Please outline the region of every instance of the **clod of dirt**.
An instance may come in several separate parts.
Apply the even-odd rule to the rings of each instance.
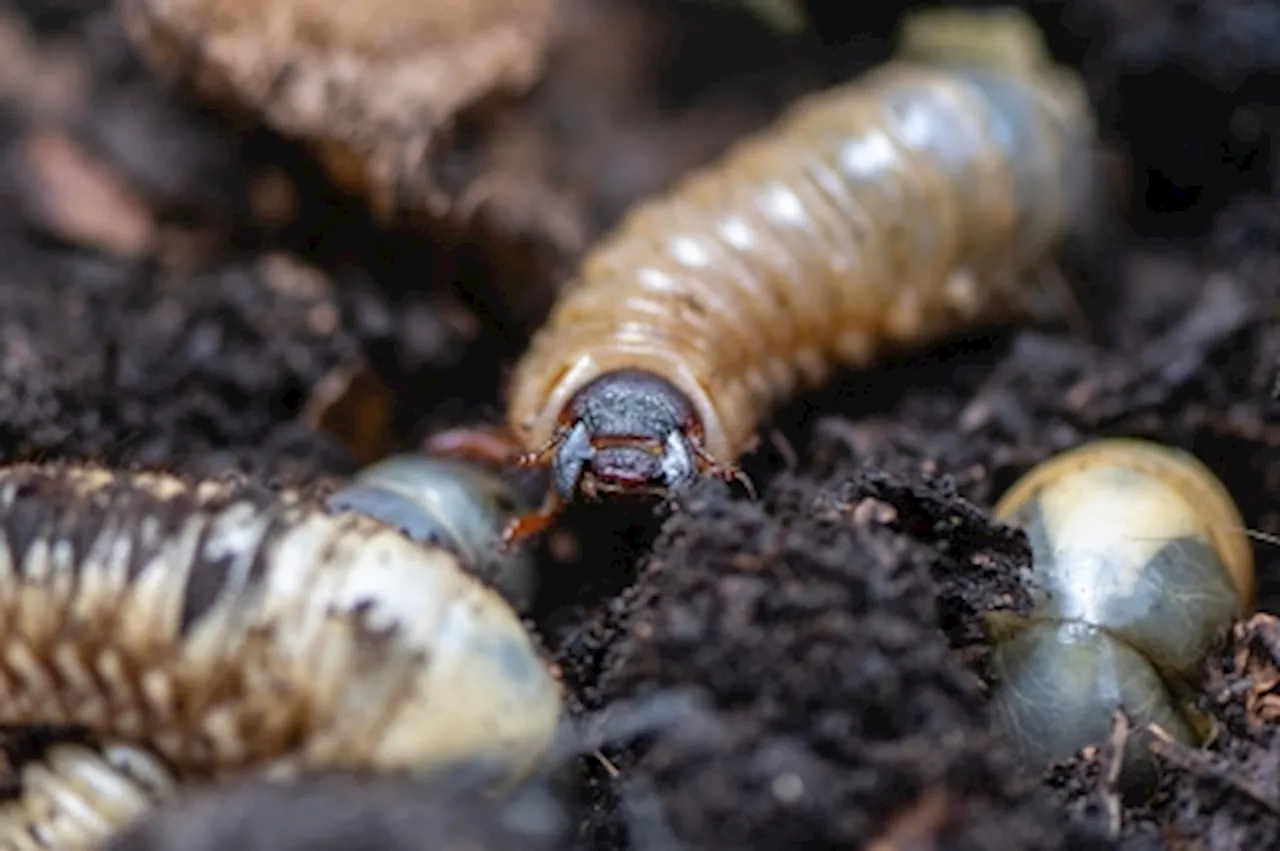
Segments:
[[[106,851],[220,851],[231,847],[243,851],[324,851],[357,848],[373,851],[411,851],[427,844],[440,851],[557,851],[566,847],[567,819],[559,803],[543,787],[532,787],[508,802],[438,789],[403,779],[335,774],[312,777],[294,784],[249,782],[189,795],[162,806],[110,841]]]
[[[174,279],[143,266],[40,251],[4,240],[0,244],[7,274],[0,284],[5,311],[0,318],[0,448],[7,457],[80,457],[113,463],[162,464],[194,472],[219,472],[230,463],[276,472],[288,466],[290,456],[311,455],[311,463],[338,470],[350,463],[342,449],[293,420],[325,376],[359,362],[367,329],[347,319],[331,278],[281,253],[234,261],[195,277]],[[229,446],[248,448],[219,457],[213,450]]]
[[[1012,780],[1004,752],[987,735],[978,679],[954,658],[938,625],[931,573],[946,556],[886,527],[897,512],[842,504],[809,480],[782,476],[761,503],[729,502],[721,485],[704,485],[665,525],[650,563],[631,592],[625,625],[608,653],[600,684],[602,700],[629,698],[670,689],[702,688],[711,702],[705,713],[658,733],[648,749],[619,756],[622,821],[633,832],[651,830],[659,810],[675,836],[692,848],[899,847],[1009,848],[1108,847],[1104,837],[1083,825],[1064,825]],[[652,806],[637,805],[636,795],[658,802]]]
[[[1224,851],[1237,848],[1270,847],[1280,829],[1280,733],[1277,729],[1277,686],[1280,682],[1280,621],[1272,614],[1260,614],[1236,626],[1221,654],[1210,660],[1205,691],[1216,725],[1215,735],[1205,749],[1194,749],[1171,742],[1163,743],[1157,751],[1169,769],[1162,790],[1167,821],[1165,833],[1173,850]]]
[[[287,0],[265,4],[254,0],[119,0],[117,8],[134,43],[159,70],[190,78],[204,94],[260,118],[283,135],[304,140],[316,149],[338,182],[366,192],[376,209],[388,214],[403,205],[444,216],[454,201],[440,190],[430,157],[458,114],[494,96],[513,96],[531,87],[541,72],[556,7],[554,0],[439,0],[429,3],[398,0],[353,3],[340,0]]]

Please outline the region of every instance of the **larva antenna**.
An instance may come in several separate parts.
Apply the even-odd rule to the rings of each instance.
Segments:
[[[904,17],[899,34],[898,54],[901,58],[946,65],[976,65],[1016,72],[1038,71],[1049,65],[1051,58],[1039,26],[1026,12],[1014,7],[987,8],[929,8],[909,13]]]

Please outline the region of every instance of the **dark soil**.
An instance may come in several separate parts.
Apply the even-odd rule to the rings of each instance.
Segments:
[[[982,611],[1021,602],[1012,569],[1028,557],[1023,539],[989,520],[989,504],[1031,464],[1094,435],[1149,436],[1194,451],[1227,481],[1252,529],[1280,534],[1280,329],[1280,215],[1275,166],[1280,136],[1280,4],[1251,0],[1049,0],[1028,3],[1060,57],[1083,70],[1109,140],[1125,163],[1123,235],[1106,252],[1067,267],[1082,315],[1072,326],[993,331],[899,356],[798,399],[776,414],[777,437],[748,462],[760,501],[708,482],[672,515],[617,503],[574,508],[549,540],[537,622],[562,671],[575,710],[648,728],[636,741],[610,735],[582,764],[570,811],[580,849],[867,847],[873,849],[1262,848],[1280,845],[1280,739],[1274,732],[1280,624],[1264,615],[1241,627],[1209,665],[1203,699],[1221,729],[1206,751],[1166,748],[1164,781],[1150,803],[1121,807],[1106,779],[1112,748],[1091,750],[1032,784],[1016,782],[1000,744],[984,733]],[[634,203],[776,114],[788,101],[881,59],[904,3],[810,2],[815,31],[789,42],[725,3],[565,0],[570,34],[538,89],[492,122],[530,148],[528,184],[492,198],[472,231],[444,240],[381,230],[294,145],[265,130],[237,131],[184,92],[163,87],[135,61],[104,0],[32,0],[0,4],[0,445],[9,459],[84,458],[203,474],[235,469],[274,482],[337,477],[446,425],[500,419],[502,379],[577,253]],[[457,847],[544,848],[548,838],[495,829]],[[1263,610],[1276,611],[1278,549],[1258,545]],[[495,149],[462,133],[456,166],[483,173]],[[426,834],[458,825],[451,805],[404,816]],[[701,701],[666,722],[652,708],[692,687]],[[308,836],[265,833],[252,841],[317,849]],[[274,819],[278,808],[230,802],[245,819]],[[144,847],[211,847],[165,837]],[[280,807],[317,807],[325,790]],[[392,819],[373,804],[361,818]]]

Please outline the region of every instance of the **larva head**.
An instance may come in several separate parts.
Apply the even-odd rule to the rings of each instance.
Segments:
[[[1002,498],[995,511],[997,518],[1021,526],[1028,534],[1033,556],[1032,594],[1039,599],[1035,617],[1077,621],[1107,629],[1143,653],[1166,675],[1180,675],[1194,670],[1217,633],[1252,606],[1254,579],[1252,551],[1240,513],[1223,485],[1204,465],[1187,453],[1139,440],[1118,439],[1095,442],[1057,456],[1033,469]]]
[[[563,412],[551,462],[553,487],[565,501],[579,491],[591,497],[605,493],[663,494],[680,491],[694,481],[705,464],[702,448],[702,423],[685,394],[663,378],[642,370],[620,370],[603,375],[576,392]]]
[[[408,454],[390,457],[359,472],[349,485],[332,494],[327,502],[331,510],[360,512],[401,530],[411,539],[441,545],[456,553],[469,570],[494,585],[514,605],[523,611],[531,603],[535,589],[536,575],[531,548],[522,545],[502,546],[502,534],[508,521],[531,508],[525,499],[501,477],[474,464],[459,460]]]

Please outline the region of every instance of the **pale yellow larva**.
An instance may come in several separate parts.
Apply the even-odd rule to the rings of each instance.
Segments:
[[[498,777],[518,776],[532,768],[554,739],[560,712],[559,688],[517,615],[495,590],[469,574],[447,548],[413,541],[398,529],[357,513],[336,514],[297,495],[215,483],[191,484],[164,474],[122,473],[86,466],[22,464],[0,472],[0,723],[84,726],[100,740],[156,755],[181,781],[210,779],[251,771],[277,777],[330,767],[426,773],[457,767],[491,770]]]
[[[88,848],[136,821],[176,791],[177,780],[158,759],[141,749],[116,744],[97,748],[65,743],[55,745],[40,759],[24,766],[19,774],[22,793],[19,798],[0,804],[0,848],[4,851],[44,851]]]
[[[513,536],[539,527],[573,493],[679,490],[700,473],[729,473],[752,442],[761,421],[783,397],[824,380],[837,365],[864,366],[887,345],[923,343],[977,322],[1015,316],[1026,304],[1030,281],[1074,229],[1086,227],[1098,185],[1094,124],[1087,96],[1075,75],[1051,62],[1031,19],[1010,9],[919,12],[906,26],[899,58],[853,81],[802,101],[771,128],[739,143],[722,160],[688,177],[665,196],[641,204],[587,256],[511,376],[507,427],[524,448],[524,464],[551,466],[554,489],[544,510],[513,528]]]
[[[1028,615],[994,617],[992,669],[998,681],[992,697],[993,718],[1016,754],[1033,773],[1110,738],[1113,712],[1122,707],[1138,720],[1139,732],[1132,736],[1123,764],[1125,785],[1133,790],[1148,786],[1154,767],[1144,727],[1153,721],[1179,740],[1195,742],[1196,719],[1184,697],[1213,641],[1237,618],[1251,611],[1255,592],[1254,558],[1243,521],[1227,489],[1204,464],[1188,453],[1140,440],[1114,439],[1095,441],[1049,459],[1028,472],[997,504],[994,515],[1026,530],[1034,558],[1028,586],[1036,605]]]

